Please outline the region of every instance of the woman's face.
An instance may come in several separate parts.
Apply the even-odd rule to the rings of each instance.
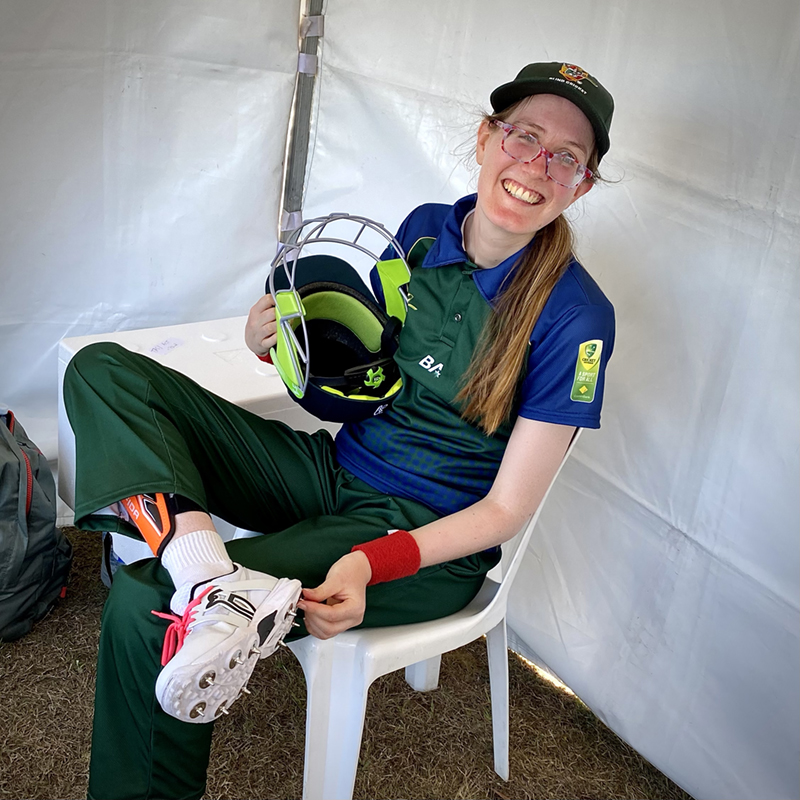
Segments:
[[[507,237],[522,247],[539,230],[548,224],[591,188],[591,182],[585,180],[575,188],[565,188],[547,177],[546,160],[543,154],[529,164],[523,164],[513,159],[504,152],[501,146],[503,130],[484,121],[479,128],[476,157],[481,168],[478,180],[476,214],[482,217],[479,228],[494,236]],[[536,135],[542,145],[553,153],[568,152],[582,164],[586,164],[594,147],[594,135],[588,119],[579,108],[569,101],[557,95],[537,94],[526,99],[517,106],[505,121]]]

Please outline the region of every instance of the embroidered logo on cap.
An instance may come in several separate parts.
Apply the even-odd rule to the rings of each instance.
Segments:
[[[559,71],[561,75],[569,81],[579,83],[585,79],[596,86],[596,82],[591,77],[588,72],[576,65],[563,63]]]

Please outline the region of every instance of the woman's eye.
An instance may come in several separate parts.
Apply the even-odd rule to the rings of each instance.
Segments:
[[[554,156],[561,161],[566,164],[572,165],[578,163],[577,159],[570,154],[571,153],[559,153]]]

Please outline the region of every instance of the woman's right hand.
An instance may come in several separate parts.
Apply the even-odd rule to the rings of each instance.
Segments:
[[[250,310],[245,328],[245,341],[249,349],[259,357],[267,355],[270,349],[277,344],[277,330],[275,301],[271,294],[265,294],[254,304]]]

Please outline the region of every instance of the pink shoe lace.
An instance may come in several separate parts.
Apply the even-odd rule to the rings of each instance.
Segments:
[[[194,621],[194,615],[204,596],[209,593],[214,586],[209,586],[188,604],[181,617],[170,613],[163,613],[154,610],[150,612],[155,616],[172,621],[166,632],[162,648],[161,663],[162,667],[168,663],[181,648],[188,633],[189,624]]]

